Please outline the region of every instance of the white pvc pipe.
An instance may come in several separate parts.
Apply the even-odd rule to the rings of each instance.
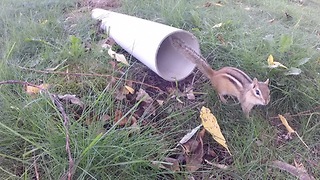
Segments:
[[[165,80],[172,81],[178,81],[183,79],[191,73],[195,67],[193,63],[187,59],[173,48],[168,38],[173,35],[184,41],[188,46],[192,48],[198,53],[200,53],[199,43],[195,36],[188,32],[183,30],[162,24],[127,15],[96,8],[92,12],[92,17],[95,19],[101,20],[101,28],[108,32],[110,37],[114,39],[116,43],[143,63]]]

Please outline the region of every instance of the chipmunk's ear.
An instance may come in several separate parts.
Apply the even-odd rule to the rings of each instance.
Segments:
[[[264,83],[268,85],[269,83],[269,79],[267,79]]]
[[[258,85],[258,81],[257,78],[254,78],[252,82],[253,88],[254,88]]]

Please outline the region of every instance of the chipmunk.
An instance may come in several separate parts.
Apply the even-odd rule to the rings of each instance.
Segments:
[[[204,57],[195,52],[192,48],[188,47],[182,40],[177,37],[171,37],[171,43],[174,48],[196,65],[199,70],[207,77],[209,78],[214,88],[217,92],[221,101],[227,104],[227,100],[223,97],[226,95],[233,96],[237,98],[241,105],[243,111],[246,117],[249,118],[249,114],[252,108],[256,105],[267,105],[270,100],[270,91],[268,86],[269,82],[269,78],[264,82],[259,82],[256,77],[252,80],[247,74],[240,70],[236,68],[232,67],[224,67],[219,70],[213,70],[210,66],[206,61]]]

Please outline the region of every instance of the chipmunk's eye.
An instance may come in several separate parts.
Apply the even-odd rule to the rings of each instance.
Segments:
[[[257,90],[255,91],[256,95],[260,96],[260,92],[261,91]]]

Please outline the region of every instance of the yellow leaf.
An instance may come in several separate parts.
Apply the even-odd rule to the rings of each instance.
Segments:
[[[124,55],[122,54],[120,54],[116,53],[115,58],[117,61],[122,63],[128,66],[129,66],[129,64],[126,59]]]
[[[126,85],[125,86],[124,85],[125,89],[129,91],[129,93],[134,94],[135,90],[131,87]]]
[[[41,90],[45,90],[49,88],[49,84],[42,84],[37,87],[31,86],[26,86],[26,93],[30,95],[38,94]]]
[[[290,126],[287,121],[283,116],[279,114],[280,115],[278,115],[280,119],[282,122],[282,123],[286,128],[289,133],[294,133],[295,132]]]
[[[280,63],[275,61],[274,60],[273,56],[270,54],[267,60],[268,62],[268,67],[270,68],[274,68],[279,67],[279,66],[284,68],[287,69],[289,69],[287,67]]]
[[[211,134],[214,140],[215,140],[225,148],[226,148],[229,153],[231,154],[227,146],[226,141],[224,137],[225,136],[223,136],[216,118],[210,111],[209,109],[203,106],[201,109],[200,114],[200,119],[201,117],[203,127]]]
[[[269,67],[270,66],[274,64],[274,59],[272,55],[270,54],[267,60],[268,62]]]

